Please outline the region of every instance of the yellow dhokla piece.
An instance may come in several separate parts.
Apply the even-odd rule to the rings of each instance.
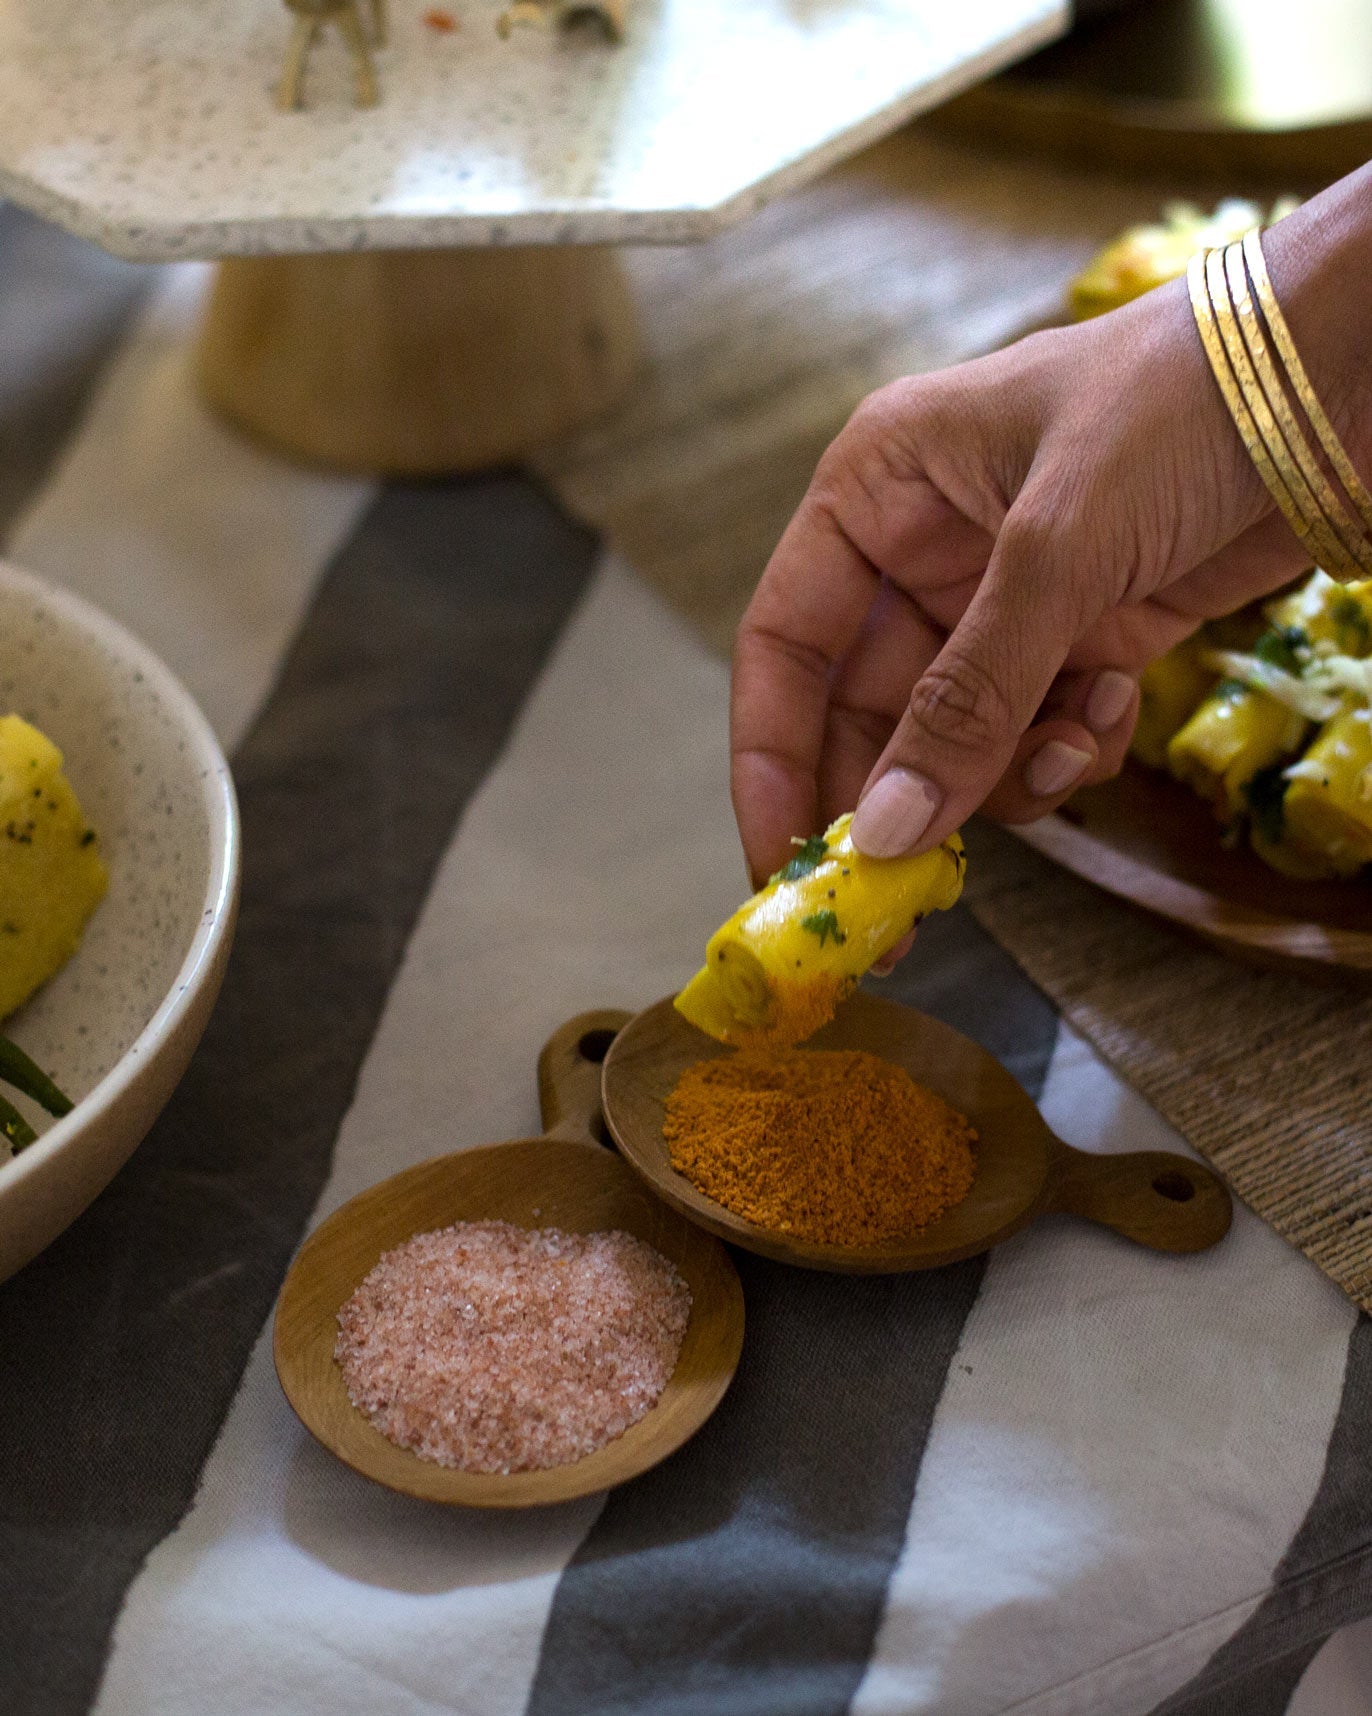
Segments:
[[[1140,707],[1131,747],[1132,753],[1151,768],[1166,767],[1168,743],[1204,701],[1217,682],[1217,676],[1203,661],[1203,646],[1197,637],[1184,641],[1146,667],[1139,678]]]
[[[707,945],[705,965],[675,999],[675,1006],[689,1021],[716,1039],[738,1045],[796,1043],[820,1028],[871,965],[894,947],[926,913],[950,908],[961,893],[965,859],[960,835],[952,833],[941,845],[918,856],[877,859],[860,854],[851,844],[851,813],[838,818],[823,835],[804,842],[794,858],[717,930]]]
[[[1131,227],[1099,252],[1069,286],[1069,306],[1075,320],[1085,320],[1116,308],[1185,273],[1189,260],[1197,251],[1227,245],[1267,219],[1274,222],[1297,205],[1290,199],[1280,199],[1267,218],[1260,206],[1242,199],[1225,199],[1209,214],[1185,202],[1169,204],[1159,222]]]
[[[1299,763],[1287,772],[1290,782],[1284,798],[1285,834],[1290,843],[1312,866],[1311,873],[1350,876],[1372,862],[1372,708],[1348,708],[1324,726]]]
[[[1167,761],[1172,774],[1211,802],[1219,819],[1228,821],[1245,813],[1244,789],[1256,774],[1298,751],[1309,724],[1273,698],[1233,682],[1223,682],[1167,744]]]
[[[77,950],[86,922],[106,891],[107,874],[95,837],[63,772],[63,754],[42,733],[16,715],[0,716],[0,1020],[16,1009]]]

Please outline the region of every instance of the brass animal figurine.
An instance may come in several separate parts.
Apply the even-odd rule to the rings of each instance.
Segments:
[[[370,0],[370,39],[361,14],[366,0],[284,0],[294,20],[276,100],[277,106],[286,112],[302,108],[305,69],[313,45],[327,24],[335,25],[352,55],[357,107],[375,107],[380,97],[371,48],[385,43],[387,26],[386,0]]]
[[[598,18],[609,40],[619,43],[624,37],[627,0],[514,0],[513,4],[497,19],[497,30],[502,39],[507,38],[515,26],[527,24],[550,29],[582,17]]]

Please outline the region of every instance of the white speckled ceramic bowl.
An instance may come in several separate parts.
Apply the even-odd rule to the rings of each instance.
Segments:
[[[0,713],[19,713],[53,738],[65,755],[68,775],[99,837],[110,875],[109,892],[90,922],[81,948],[64,969],[3,1027],[76,1100],[74,1111],[45,1129],[34,1106],[17,1101],[43,1133],[36,1143],[0,1167],[0,1281],[29,1261],[87,1207],[129,1157],[175,1088],[205,1027],[227,962],[237,901],[239,854],[237,806],[228,767],[207,722],[185,688],[145,646],[90,605],[0,562]]]

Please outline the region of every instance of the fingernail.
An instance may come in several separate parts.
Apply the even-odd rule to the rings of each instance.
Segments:
[[[1029,791],[1037,796],[1050,797],[1059,794],[1075,782],[1092,763],[1091,753],[1075,748],[1060,740],[1050,740],[1041,747],[1027,763],[1024,778]]]
[[[916,772],[900,766],[893,766],[881,777],[860,802],[850,829],[854,847],[867,856],[883,858],[901,855],[913,847],[928,828],[942,801],[942,795],[932,782]]]
[[[1085,712],[1087,725],[1094,733],[1105,733],[1114,728],[1124,716],[1134,696],[1135,682],[1130,676],[1117,670],[1105,669],[1097,675],[1087,700]]]

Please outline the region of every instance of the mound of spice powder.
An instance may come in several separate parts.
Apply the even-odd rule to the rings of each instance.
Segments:
[[[656,1404],[675,1367],[689,1317],[692,1295],[672,1264],[647,1244],[620,1230],[580,1235],[551,1228],[532,1230],[485,1220],[421,1234],[383,1256],[340,1311],[335,1353],[349,1397],[388,1439],[430,1461],[472,1472],[505,1473],[558,1466],[578,1460],[622,1434]]]
[[[663,1130],[674,1168],[717,1203],[760,1227],[823,1243],[862,1246],[913,1234],[963,1199],[974,1181],[976,1133],[966,1118],[898,1067],[862,1050],[746,1049],[695,1064],[685,1071],[667,1101]]]

